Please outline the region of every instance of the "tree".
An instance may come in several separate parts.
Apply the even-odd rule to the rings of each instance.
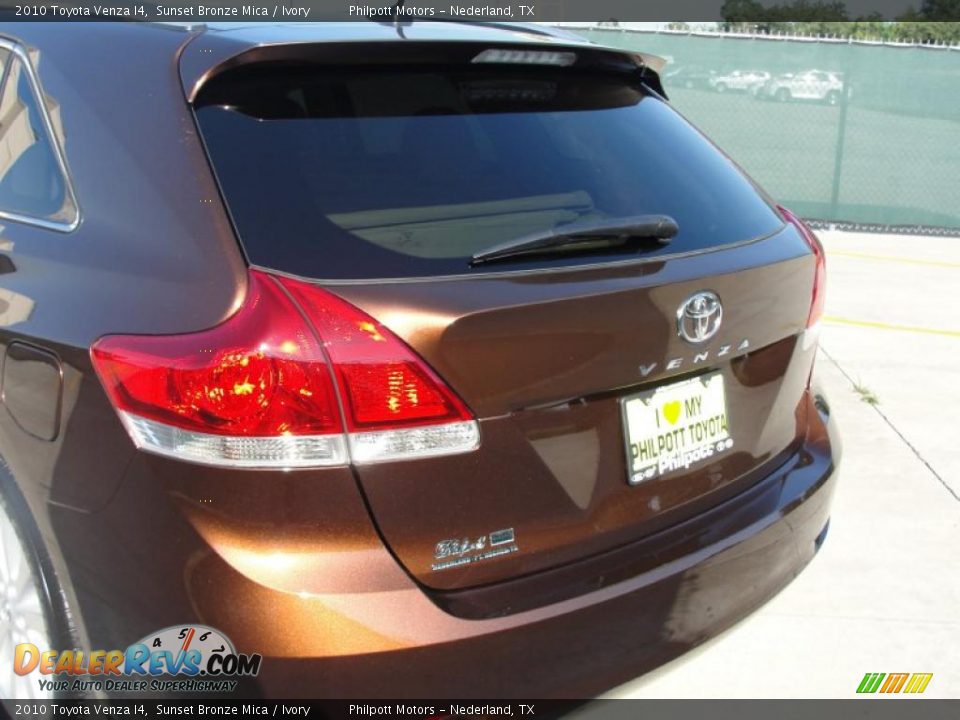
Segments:
[[[748,32],[756,30],[757,24],[765,20],[766,9],[756,0],[726,0],[720,10],[724,20],[722,24],[723,30],[727,32]]]
[[[931,21],[941,21],[956,20],[960,15],[960,0],[923,0],[921,7],[920,14],[924,20]],[[954,25],[958,23],[948,23]]]
[[[808,0],[796,0],[788,4],[765,7],[755,0],[727,0],[721,8],[721,14],[724,19],[723,28],[729,31],[757,31],[761,32],[792,31],[797,24],[825,24],[848,19],[844,3],[840,0],[829,0],[822,2],[808,2]],[[960,2],[960,0],[939,0],[947,2]]]
[[[960,44],[960,22],[946,20],[960,17],[960,0],[923,0],[919,10],[909,10],[898,18],[896,22],[884,20],[881,14],[876,12],[849,22],[843,1],[835,0],[796,0],[785,4],[765,7],[756,0],[727,0],[720,9],[723,19],[722,28],[728,32],[752,32],[833,36],[856,39]]]
[[[901,16],[899,22],[891,23],[892,27],[891,39],[901,41],[924,42],[941,42],[951,44],[960,43],[960,22],[932,22],[913,19],[925,17],[916,13],[908,13]]]

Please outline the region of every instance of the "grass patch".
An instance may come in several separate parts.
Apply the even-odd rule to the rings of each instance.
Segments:
[[[870,405],[875,405],[879,404],[879,398],[859,380],[854,385],[854,390],[860,397],[862,401]]]

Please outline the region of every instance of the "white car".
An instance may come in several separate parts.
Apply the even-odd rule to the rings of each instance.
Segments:
[[[735,70],[729,73],[709,78],[709,84],[714,90],[721,93],[730,91],[753,92],[771,79],[770,73],[763,71],[741,70]]]
[[[844,81],[839,73],[815,70],[810,70],[799,73],[788,73],[780,75],[766,82],[758,91],[759,96],[784,102],[792,100],[810,100],[823,101],[830,105],[837,105],[843,95]]]

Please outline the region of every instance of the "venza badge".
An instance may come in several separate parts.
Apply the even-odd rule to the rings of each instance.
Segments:
[[[708,291],[703,291],[695,294],[682,303],[678,309],[677,314],[678,334],[688,342],[696,344],[702,343],[712,338],[719,330],[722,320],[722,306],[719,298],[715,293]]]

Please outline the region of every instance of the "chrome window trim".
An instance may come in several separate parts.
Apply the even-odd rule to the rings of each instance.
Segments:
[[[74,217],[69,221],[58,221],[7,211],[0,208],[0,218],[24,224],[65,233],[73,232],[81,223],[82,215],[61,143],[55,132],[45,101],[45,96],[40,80],[25,48],[21,43],[4,37],[0,37],[0,49],[6,50],[23,64],[31,88],[35,95],[40,112],[42,122],[47,134],[63,180],[66,194],[74,209]],[[2,93],[8,78],[5,70],[4,75],[4,85],[0,89]]]

